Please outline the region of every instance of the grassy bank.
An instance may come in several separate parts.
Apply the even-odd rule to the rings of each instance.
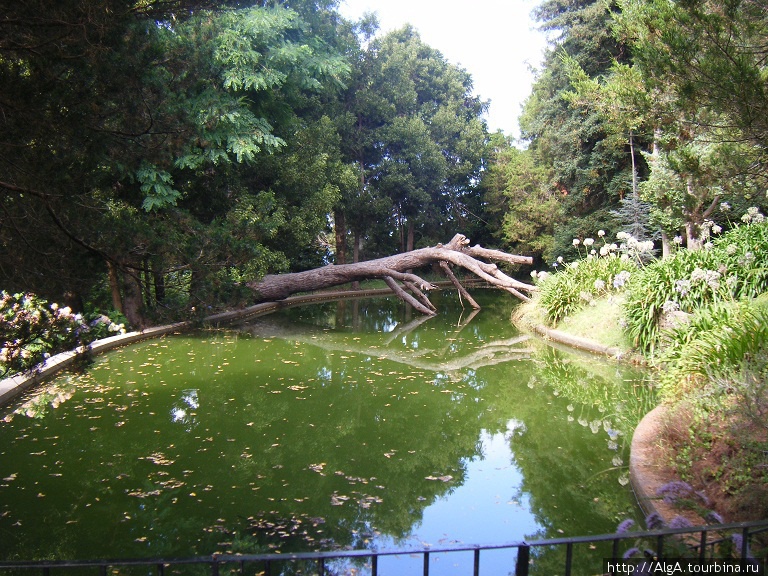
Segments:
[[[694,252],[681,249],[667,259],[652,259],[645,253],[650,245],[627,239],[620,247],[604,242],[599,256],[594,253],[574,263],[559,263],[557,272],[534,274],[542,290],[533,302],[521,307],[515,321],[530,328],[541,325],[625,351],[624,356],[641,355],[656,373],[661,398],[669,416],[658,444],[658,460],[668,477],[677,479],[677,493],[667,497],[684,507],[731,521],[768,518],[768,293],[768,225],[762,223],[738,227],[712,243],[708,249]]]

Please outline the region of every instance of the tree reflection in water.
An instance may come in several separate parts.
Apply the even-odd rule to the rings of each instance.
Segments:
[[[179,556],[217,552],[299,551],[353,547],[377,549],[451,543],[496,543],[527,538],[612,532],[618,520],[635,514],[634,497],[623,484],[630,431],[652,400],[642,374],[598,359],[554,350],[540,341],[519,334],[508,321],[513,304],[507,297],[480,295],[481,312],[466,313],[446,296],[436,318],[409,321],[406,310],[388,301],[362,301],[297,309],[229,330],[174,337],[138,344],[98,359],[88,374],[76,378],[76,390],[69,400],[36,412],[36,420],[23,415],[28,398],[7,409],[0,439],[6,472],[0,488],[0,528],[18,557]],[[548,551],[536,562],[548,567]],[[439,573],[453,573],[445,562]]]

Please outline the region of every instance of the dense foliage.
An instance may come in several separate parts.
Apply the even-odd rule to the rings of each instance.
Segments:
[[[645,351],[652,351],[660,339],[660,322],[664,315],[676,312],[693,313],[704,306],[738,300],[753,298],[768,291],[768,264],[765,248],[768,244],[768,227],[763,223],[740,226],[716,239],[710,248],[698,251],[680,250],[670,257],[652,263],[633,277],[627,299],[627,329],[635,344]]]
[[[0,19],[0,123],[0,185],[4,202],[0,225],[0,282],[8,291],[30,291],[81,310],[87,303],[124,312],[134,327],[245,301],[250,297],[242,283],[267,273],[308,268],[345,258],[348,231],[355,235],[356,256],[364,242],[368,256],[446,239],[481,211],[475,198],[487,135],[482,115],[486,105],[472,94],[471,76],[422,42],[414,29],[399,30],[367,43],[375,21],[347,22],[336,12],[336,2],[310,1],[285,3],[139,2],[112,0],[106,2],[16,3]]]

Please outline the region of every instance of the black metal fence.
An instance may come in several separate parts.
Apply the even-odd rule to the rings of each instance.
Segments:
[[[525,541],[492,545],[433,547],[418,549],[377,551],[369,550],[349,550],[328,552],[249,554],[238,555],[218,554],[206,557],[60,561],[0,561],[0,574],[39,574],[43,576],[68,575],[72,573],[111,576],[117,574],[137,574],[162,576],[189,573],[209,575],[276,576],[284,574],[329,576],[340,574],[366,574],[379,576],[379,562],[384,558],[395,556],[422,557],[420,574],[427,576],[433,571],[439,576],[439,569],[431,568],[430,558],[438,554],[471,555],[471,574],[478,576],[493,573],[483,571],[482,554],[497,550],[516,551],[515,560],[505,573],[523,576],[536,573],[536,559],[538,551],[558,548],[565,552],[561,573],[566,576],[581,573],[574,570],[574,550],[585,547],[590,550],[603,550],[596,553],[590,568],[590,574],[611,574],[611,569],[604,570],[605,560],[622,560],[622,544],[643,542],[640,554],[657,561],[671,557],[706,561],[725,557],[748,561],[753,569],[743,573],[765,575],[768,558],[765,539],[768,532],[768,520],[756,522],[727,524],[638,532],[630,532],[592,536]],[[359,562],[364,569],[345,570],[337,564]],[[397,576],[415,573],[398,571]]]

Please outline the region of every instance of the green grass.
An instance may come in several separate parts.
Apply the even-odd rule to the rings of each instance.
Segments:
[[[576,336],[590,339],[607,346],[617,347],[623,350],[628,350],[632,348],[631,343],[621,326],[621,322],[623,315],[623,297],[614,295],[615,296],[606,296],[593,300],[593,304],[584,307],[568,317],[562,320],[558,328]]]

